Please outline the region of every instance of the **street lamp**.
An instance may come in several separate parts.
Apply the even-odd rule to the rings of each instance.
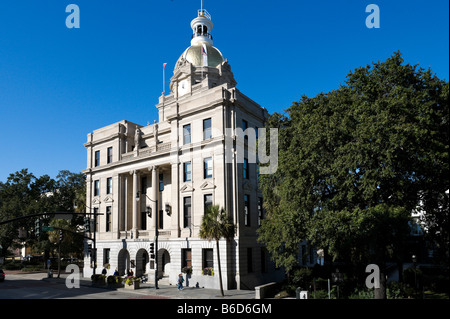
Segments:
[[[155,259],[154,257],[155,263],[155,289],[159,289],[158,284],[158,268],[157,264],[158,250],[158,212],[157,214],[158,206],[158,200],[153,200],[150,198],[144,193],[147,199],[155,203],[156,203],[156,211],[154,216],[155,218],[155,224],[154,222],[155,228]],[[147,216],[150,218],[152,215],[152,208],[149,206],[147,206],[146,209]],[[139,201],[140,197],[140,193],[141,192],[137,191],[136,196],[136,201]]]
[[[412,255],[412,260],[414,269],[415,285],[415,291],[417,295],[417,268],[416,270],[417,266],[417,259],[416,255]]]
[[[93,223],[93,246],[92,255],[94,256],[91,256],[94,262],[93,268],[93,272],[94,276],[96,274],[97,260],[96,239],[96,235],[97,229],[96,230],[97,222],[97,215],[99,215],[96,210],[96,209],[93,210],[93,214],[92,212],[92,208],[88,206],[84,203],[83,202],[81,203],[85,206],[84,207],[89,209],[89,216],[94,215],[93,217],[94,222]],[[74,209],[77,209],[77,204],[75,200],[74,205]],[[89,231],[90,233],[90,228]]]

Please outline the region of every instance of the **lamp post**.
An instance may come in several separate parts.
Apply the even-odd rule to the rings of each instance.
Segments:
[[[415,285],[415,291],[417,296],[417,269],[416,271],[417,264],[417,259],[416,255],[412,255],[413,266],[414,268]]]
[[[150,198],[145,194],[144,194],[149,201],[156,203],[156,210],[154,218],[155,218],[155,224],[154,222],[155,228],[155,279],[155,289],[159,289],[158,284],[158,274],[157,276],[158,268],[157,264],[158,250],[158,200],[153,200]],[[148,217],[151,218],[152,214],[152,208],[148,206],[146,208],[146,212]],[[140,197],[140,193],[139,190],[136,194],[136,201],[139,201]]]
[[[94,216],[93,231],[93,246],[92,255],[94,263],[93,268],[93,272],[94,276],[96,273],[97,261],[96,238],[96,234],[97,230],[96,229],[97,219],[97,215],[99,215],[94,208],[93,213],[91,207],[87,206],[86,204],[82,203],[85,207],[89,209],[89,216],[93,215]],[[75,201],[74,203],[74,209],[78,208],[77,207],[77,205]],[[90,228],[89,231],[90,233]]]

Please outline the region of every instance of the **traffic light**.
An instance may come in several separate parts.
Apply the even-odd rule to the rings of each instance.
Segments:
[[[90,218],[86,217],[84,220],[84,226],[85,232],[90,232]]]
[[[88,252],[89,256],[92,256],[92,244],[88,244]]]
[[[63,239],[63,232],[61,229],[59,232],[59,241],[61,242]]]
[[[35,220],[35,236],[38,237],[40,236],[40,230],[41,232],[40,224],[40,220],[39,218]]]
[[[154,243],[150,243],[150,258],[155,259],[155,251],[154,249],[155,245]]]

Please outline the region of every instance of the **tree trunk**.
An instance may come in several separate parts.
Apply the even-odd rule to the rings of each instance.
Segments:
[[[221,265],[220,261],[219,244],[219,240],[216,240],[217,257],[218,261],[218,268],[219,276],[220,288],[222,297],[224,297],[224,294],[222,280]]]

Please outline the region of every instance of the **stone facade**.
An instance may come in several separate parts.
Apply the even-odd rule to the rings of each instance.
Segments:
[[[233,149],[226,149],[226,129],[262,128],[268,117],[268,112],[237,89],[231,67],[218,50],[212,47],[212,41],[202,41],[212,27],[209,15],[205,17],[203,9],[195,20],[192,45],[182,55],[176,63],[170,86],[171,91],[169,95],[162,94],[157,105],[160,119],[153,124],[144,126],[124,120],[94,131],[87,136],[87,169],[83,171],[87,175],[86,204],[88,213],[97,212],[96,229],[97,273],[101,273],[104,262],[111,265],[108,274],[112,274],[116,268],[122,276],[130,268],[137,277],[145,273],[149,275],[149,282],[153,281],[156,267],[149,250],[155,238],[155,228],[158,227],[157,275],[163,282],[174,284],[183,267],[192,265],[192,273],[188,278],[187,284],[210,288],[219,288],[218,264],[215,242],[199,239],[199,232],[202,218],[207,206],[213,204],[225,208],[236,226],[236,234],[232,241],[221,240],[219,248],[224,289],[252,289],[256,285],[275,280],[282,274],[275,270],[264,247],[257,241],[257,228],[264,215],[262,207],[262,196],[257,184],[258,164],[249,162],[239,163],[236,157],[236,146],[239,141],[233,135]],[[89,277],[94,272],[92,259],[87,252],[87,246],[93,242],[86,242],[84,276]],[[198,32],[203,20],[209,28],[207,33]],[[242,145],[246,153],[250,139],[244,139]],[[198,50],[198,46],[207,51],[208,56]],[[225,159],[226,152],[232,152],[229,160]],[[204,268],[211,268],[215,271],[209,274]],[[206,61],[211,55],[215,59]]]

